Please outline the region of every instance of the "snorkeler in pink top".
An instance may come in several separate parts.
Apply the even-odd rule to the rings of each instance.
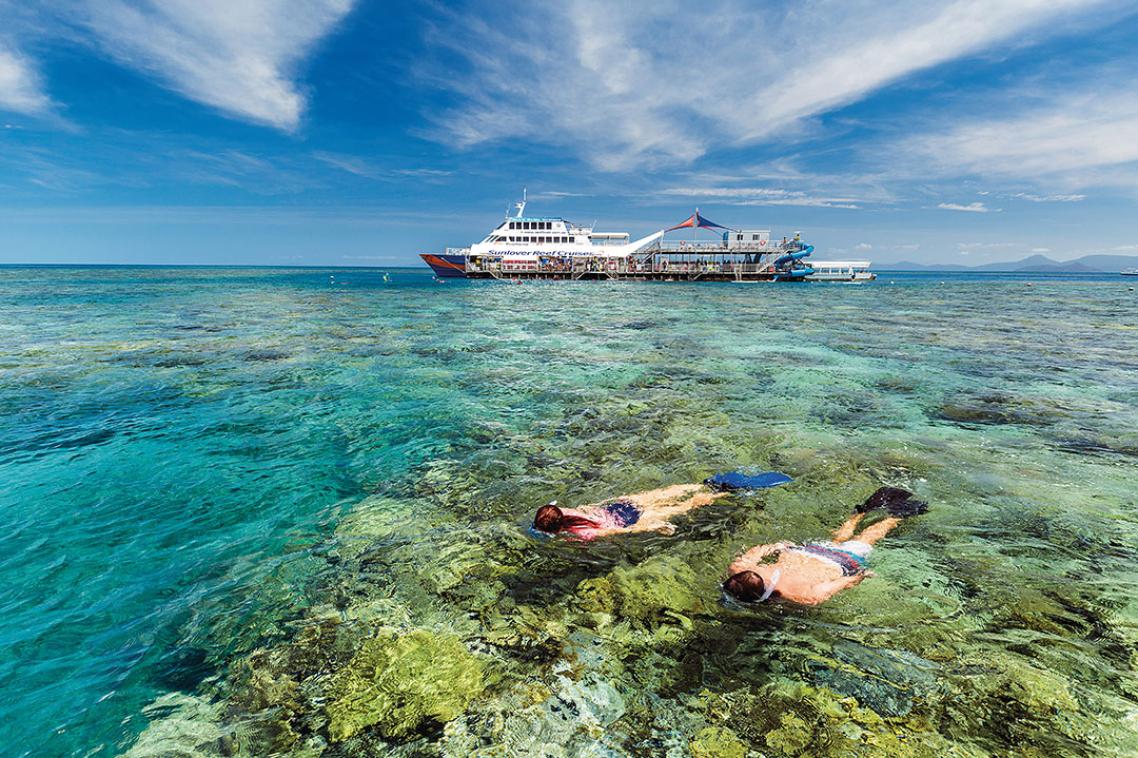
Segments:
[[[630,495],[586,506],[578,510],[560,509],[555,501],[539,508],[535,515],[532,529],[550,535],[562,534],[574,539],[587,541],[603,536],[622,533],[654,531],[670,535],[677,529],[670,519],[693,509],[707,505],[731,493],[749,494],[759,490],[782,485],[792,481],[791,477],[778,472],[768,471],[757,472],[745,470],[719,473],[705,479],[702,484],[680,484]]]
[[[676,526],[669,520],[692,509],[708,505],[729,492],[712,492],[708,486],[699,484],[681,484],[630,495],[586,506],[578,510],[562,509],[553,502],[539,508],[535,515],[533,526],[535,530],[548,534],[561,534],[574,539],[586,541],[599,537],[620,533],[655,531],[667,534],[674,533]]]

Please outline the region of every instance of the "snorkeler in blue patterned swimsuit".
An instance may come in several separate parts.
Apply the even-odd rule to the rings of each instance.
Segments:
[[[806,605],[815,605],[873,575],[867,568],[867,561],[875,543],[884,537],[906,517],[926,512],[929,506],[906,491],[891,487],[882,487],[863,503],[851,517],[835,532],[833,541],[818,541],[797,545],[786,542],[758,546],[749,550],[734,561],[729,568],[729,577],[722,587],[733,599],[744,602],[762,602],[776,594],[783,599]],[[864,529],[855,537],[854,532],[867,513],[875,510],[884,510],[889,514],[886,518]],[[776,561],[768,563],[765,559],[778,555]]]

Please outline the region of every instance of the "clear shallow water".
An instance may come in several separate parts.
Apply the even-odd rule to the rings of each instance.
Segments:
[[[657,754],[736,742],[775,756],[811,750],[958,751],[962,755],[1004,754],[1011,743],[1049,753],[1126,755],[1136,747],[1138,530],[1138,299],[1118,277],[983,276],[888,274],[869,286],[434,283],[426,273],[349,270],[0,268],[0,508],[6,527],[0,561],[0,738],[27,753],[116,754],[135,745],[141,754],[188,746],[206,752],[322,749],[329,736],[327,708],[365,639],[385,629],[454,636],[486,666],[483,680],[444,731],[425,722],[405,734],[384,723],[334,745],[339,753],[498,750]],[[934,504],[932,512],[888,539],[876,556],[878,576],[820,609],[741,611],[719,605],[714,586],[735,551],[772,538],[806,539],[832,527],[880,482],[910,487]],[[777,468],[797,477],[794,486],[712,507],[681,524],[678,534],[582,547],[531,541],[523,528],[534,507],[554,497],[569,504],[689,480],[743,464]],[[262,684],[295,680],[287,696]],[[299,653],[320,650],[319,666]]]

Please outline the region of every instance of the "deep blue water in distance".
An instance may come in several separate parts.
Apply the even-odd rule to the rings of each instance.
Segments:
[[[668,393],[704,399],[731,423],[757,421],[780,431],[788,448],[808,449],[876,433],[919,447],[936,434],[955,435],[943,454],[977,466],[985,451],[1015,450],[1022,468],[985,472],[1011,489],[1029,486],[1035,471],[1107,472],[1097,502],[1129,530],[1136,515],[1122,510],[1138,417],[1138,309],[1130,280],[1113,275],[1068,275],[881,272],[874,283],[785,285],[435,282],[426,268],[391,269],[391,283],[371,269],[0,267],[0,660],[0,740],[8,754],[117,754],[148,725],[142,708],[168,691],[192,692],[239,654],[288,636],[291,622],[318,603],[337,567],[324,554],[339,522],[376,492],[401,494],[414,518],[414,485],[431,462],[472,454],[502,436],[529,434],[588,405],[603,409],[606,393],[632,394],[645,373],[680,368],[728,377],[737,394],[705,384],[669,384]],[[994,392],[1070,401],[1063,418],[1043,426],[957,430],[936,419],[934,409],[955,398]],[[686,478],[704,473],[702,455],[729,456],[725,442],[680,442],[659,471]],[[518,487],[518,521],[546,494]],[[509,469],[514,480],[539,490],[529,471]],[[911,382],[894,386],[882,379],[903,367]],[[603,478],[593,487],[617,492],[629,482]],[[853,410],[845,400],[868,396],[868,410]],[[692,418],[692,439],[710,422]],[[949,476],[928,486],[953,489]]]

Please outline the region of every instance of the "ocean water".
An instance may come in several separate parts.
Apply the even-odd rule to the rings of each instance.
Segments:
[[[1138,751],[1138,298],[1119,276],[883,274],[876,283],[811,285],[435,282],[426,270],[372,270],[0,267],[0,741],[12,755],[320,754],[769,755],[1129,755]],[[715,589],[734,553],[762,541],[820,537],[881,483],[911,488],[933,507],[882,542],[874,557],[876,576],[817,609],[731,607]],[[553,498],[571,506],[744,466],[781,469],[796,482],[755,497],[731,497],[679,521],[678,533],[582,545],[536,540],[525,531],[534,508]],[[346,690],[368,693],[361,651],[387,634],[423,640],[431,665],[414,667],[410,651],[390,652],[397,704],[380,714],[337,715]],[[468,682],[461,696],[431,678]]]

